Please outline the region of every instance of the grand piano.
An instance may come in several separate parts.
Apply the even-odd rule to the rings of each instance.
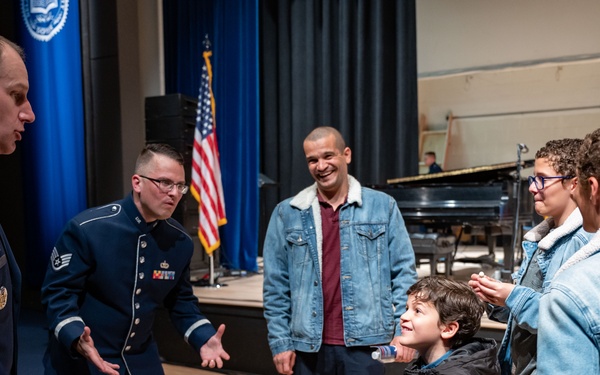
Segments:
[[[388,180],[386,185],[371,186],[385,192],[395,198],[407,226],[415,226],[432,231],[449,232],[452,226],[461,226],[459,237],[463,233],[485,233],[488,242],[489,254],[479,258],[453,259],[456,261],[486,263],[501,269],[502,278],[507,280],[515,267],[515,242],[520,245],[521,231],[522,226],[532,224],[534,217],[534,204],[526,179],[519,182],[516,162],[511,162],[431,174],[407,177]],[[494,249],[497,236],[501,236],[504,253],[504,260],[502,264],[495,263]],[[521,161],[520,169],[533,166],[534,160]]]

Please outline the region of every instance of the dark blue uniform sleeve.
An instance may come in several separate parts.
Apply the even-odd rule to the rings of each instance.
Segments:
[[[86,277],[92,266],[86,247],[84,238],[77,222],[71,221],[67,225],[65,230],[57,242],[52,252],[41,292],[42,302],[45,308],[50,330],[61,344],[70,349],[73,342],[80,337],[83,332],[85,324],[79,313],[78,301],[83,295]]]
[[[217,332],[209,320],[204,317],[201,312],[199,306],[198,299],[193,293],[193,289],[190,280],[190,272],[189,267],[186,267],[178,282],[177,286],[174,288],[165,300],[165,307],[169,310],[171,319],[177,330],[183,335],[185,340],[197,351]]]

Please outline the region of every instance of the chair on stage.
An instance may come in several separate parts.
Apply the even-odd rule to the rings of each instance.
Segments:
[[[454,235],[449,235],[438,233],[411,233],[410,238],[415,254],[416,265],[420,266],[423,260],[428,260],[431,270],[431,275],[443,274],[436,270],[438,263],[443,263],[445,264],[443,275],[450,276],[452,272],[453,254],[455,248],[456,238]]]

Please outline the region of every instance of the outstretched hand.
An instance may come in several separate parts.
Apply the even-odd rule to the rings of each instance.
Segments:
[[[86,326],[83,333],[75,345],[75,350],[79,353],[90,362],[92,362],[98,369],[102,373],[112,375],[119,375],[119,372],[117,371],[120,367],[119,365],[110,363],[102,359],[94,345],[93,340],[91,336],[91,332],[90,328]]]
[[[213,367],[222,368],[223,364],[223,360],[229,360],[230,358],[229,354],[223,349],[221,340],[225,330],[225,325],[221,324],[218,329],[216,333],[200,348],[200,354],[202,361],[201,366],[206,367],[215,368]]]
[[[481,300],[499,306],[506,306],[506,300],[516,285],[509,283],[504,283],[487,276],[480,276],[477,274],[472,274],[471,279],[468,283]]]

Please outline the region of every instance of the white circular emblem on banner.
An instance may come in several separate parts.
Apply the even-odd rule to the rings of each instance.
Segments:
[[[47,42],[51,40],[63,27],[66,21],[68,10],[68,0],[21,0],[21,9],[24,22],[30,34],[34,39]]]

